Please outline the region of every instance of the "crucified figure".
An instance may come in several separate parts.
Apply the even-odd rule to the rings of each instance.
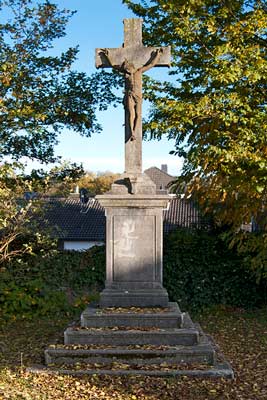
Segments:
[[[125,78],[125,92],[123,102],[126,113],[126,120],[128,121],[130,132],[130,140],[135,140],[135,130],[141,117],[142,93],[141,87],[142,85],[142,74],[156,65],[163,51],[161,47],[160,49],[153,50],[149,59],[145,65],[141,67],[137,68],[130,62],[125,58],[121,65],[117,65],[113,62],[112,58],[108,49],[101,49],[100,54],[102,53],[106,58],[110,65],[116,70],[124,74]]]

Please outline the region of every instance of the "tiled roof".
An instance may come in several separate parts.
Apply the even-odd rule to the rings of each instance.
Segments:
[[[199,229],[209,230],[212,226],[212,222],[210,218],[203,216],[199,208],[195,202],[191,200],[187,200],[180,198],[175,197],[171,201],[168,210],[164,210],[164,233],[169,233],[178,228],[182,228]]]
[[[86,204],[82,204],[78,198],[69,198],[64,200],[60,199],[50,201],[48,209],[46,213],[46,217],[50,226],[57,229],[55,231],[55,236],[67,240],[82,240],[91,241],[104,240],[105,234],[105,214],[104,210],[97,200],[91,198]]]
[[[46,216],[50,226],[54,228],[55,236],[65,240],[80,241],[101,241],[105,240],[105,215],[104,208],[100,205],[98,201],[94,199],[90,199],[87,204],[82,204],[78,198],[60,199],[50,201]],[[164,235],[180,227],[209,229],[211,225],[209,220],[203,218],[197,206],[192,201],[176,198],[170,198],[170,204],[168,210],[164,210]]]
[[[174,180],[174,177],[156,167],[152,167],[150,168],[145,170],[144,173],[148,175],[152,181],[156,184],[156,190],[158,194],[161,194],[169,192],[168,191],[167,185],[172,181]]]

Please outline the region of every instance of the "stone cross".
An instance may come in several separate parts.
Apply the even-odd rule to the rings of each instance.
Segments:
[[[118,48],[106,48],[96,49],[96,67],[108,68],[112,68],[124,74],[125,82],[125,91],[123,103],[125,110],[125,172],[129,174],[137,174],[142,173],[142,74],[148,70],[155,66],[170,66],[170,47],[145,47],[142,43],[142,19],[124,19],[124,43],[122,47]]]

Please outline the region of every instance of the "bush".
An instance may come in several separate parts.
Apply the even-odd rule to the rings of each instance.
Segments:
[[[50,313],[54,313],[58,311],[67,310],[66,294],[61,291],[52,290],[45,286],[44,283],[38,280],[30,280],[18,284],[13,281],[6,281],[10,278],[10,274],[6,274],[6,279],[2,280],[0,287],[0,296],[1,316],[5,318],[13,317],[14,318],[18,317],[23,318],[27,317],[28,318],[35,314],[40,315],[44,315]]]
[[[266,289],[263,283],[257,284],[255,278],[252,273],[241,258],[233,251],[229,250],[225,244],[218,235],[201,231],[190,231],[181,229],[171,234],[165,238],[164,255],[164,284],[169,293],[170,299],[179,303],[183,309],[199,310],[212,305],[221,304],[247,308],[262,305],[266,300]]]
[[[41,260],[36,260],[35,267],[37,275],[39,273],[48,285],[53,288],[62,287],[68,287],[75,291],[79,292],[90,289],[93,287],[98,290],[103,288],[105,276],[105,246],[96,246],[88,250],[80,252],[74,251],[62,251]]]
[[[266,289],[262,283],[256,285],[255,278],[245,264],[242,258],[228,248],[218,235],[200,231],[177,230],[165,238],[164,253],[164,285],[168,291],[171,300],[179,303],[182,309],[189,310],[198,310],[220,304],[247,308],[262,305],[265,301]],[[88,302],[97,299],[98,292],[104,287],[105,271],[105,247],[94,247],[87,251],[81,252],[71,251],[43,253],[33,256],[26,255],[23,259],[12,260],[0,274],[0,307],[2,315],[6,318],[20,316],[28,318],[35,315],[44,315],[69,310],[74,306],[82,310]]]
[[[36,257],[25,257],[24,259],[14,260],[11,263],[7,264],[0,274],[0,308],[2,317],[7,318],[26,317],[28,318],[34,315],[44,315],[57,312],[66,311],[72,306],[83,308],[87,302],[95,298],[95,292],[101,289],[104,285],[105,267],[105,249],[100,247],[95,247],[87,251],[81,252],[70,251],[50,253],[46,256],[37,255]]]

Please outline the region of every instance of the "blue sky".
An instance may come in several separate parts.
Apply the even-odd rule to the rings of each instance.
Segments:
[[[77,11],[68,24],[65,37],[54,42],[55,51],[64,51],[69,47],[79,45],[80,52],[74,66],[76,70],[83,71],[90,74],[96,71],[94,57],[96,47],[121,47],[123,40],[123,18],[135,17],[131,11],[118,0],[53,0],[62,8],[66,8]],[[104,112],[98,113],[98,119],[104,130],[99,134],[95,134],[90,138],[84,138],[75,133],[65,130],[61,137],[59,144],[56,149],[56,154],[74,162],[82,162],[86,170],[97,172],[101,171],[124,172],[124,135],[123,120],[124,116],[123,107],[121,106],[115,109],[111,108]],[[161,167],[161,164],[168,164],[169,172],[174,175],[178,175],[181,168],[182,162],[178,157],[168,154],[174,147],[173,142],[165,140],[143,142],[143,169],[153,166]],[[167,79],[167,68],[161,68],[148,73],[152,76],[156,76],[163,79]],[[145,104],[144,112],[149,108]]]

